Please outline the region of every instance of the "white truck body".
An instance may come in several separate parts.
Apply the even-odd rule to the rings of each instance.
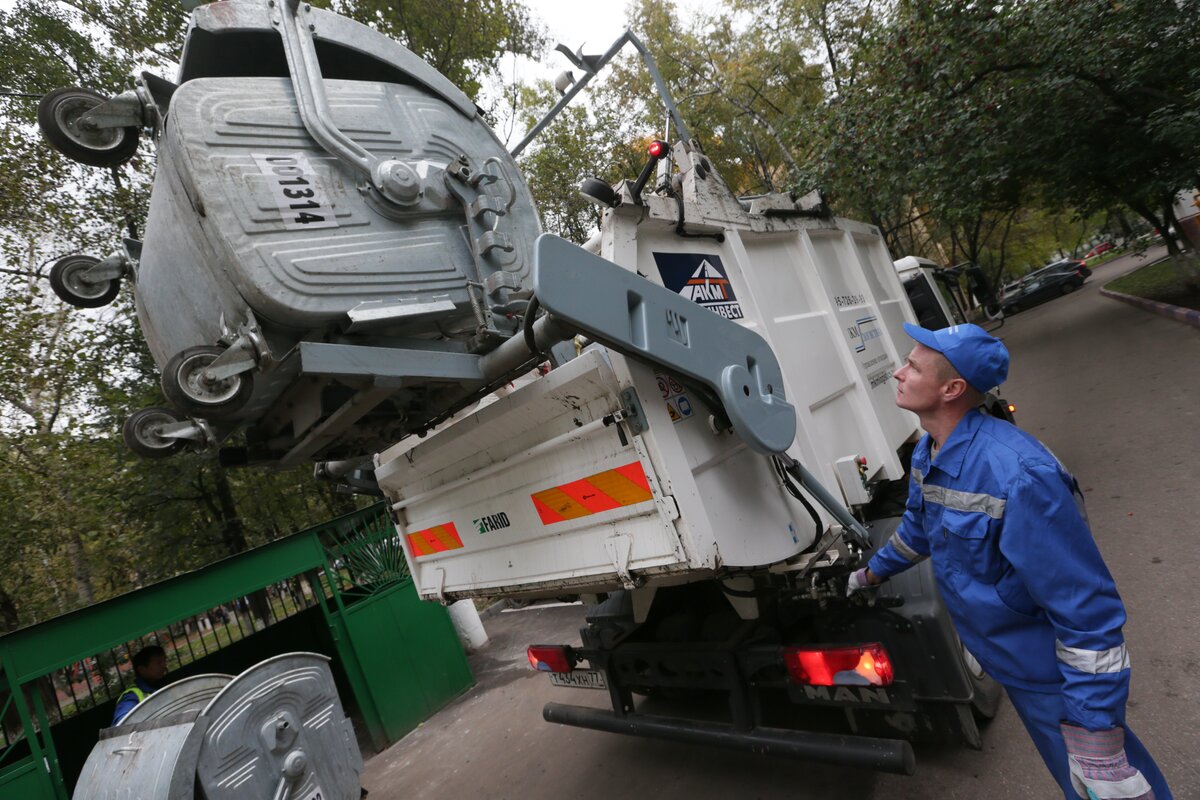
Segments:
[[[404,441],[376,456],[376,479],[393,507],[418,593],[425,598],[581,593],[705,579],[719,568],[758,568],[782,564],[808,548],[819,534],[808,512],[784,491],[769,459],[752,451],[730,432],[713,433],[704,399],[667,374],[594,346],[579,357],[423,439]],[[686,181],[689,219],[705,219],[704,230],[724,238],[681,238],[676,232],[677,211],[673,199],[647,196],[645,206],[627,203],[605,213],[598,254],[753,329],[769,342],[783,369],[787,399],[798,408],[799,432],[789,453],[851,507],[868,501],[866,483],[904,477],[896,450],[917,433],[916,416],[895,407],[889,378],[907,352],[901,326],[913,313],[878,231],[856,222],[772,217],[747,211],[711,173],[707,181]],[[621,394],[632,388],[640,402],[646,429],[637,434],[623,421],[620,435],[611,416],[629,405]],[[821,532],[834,522],[821,510]]]

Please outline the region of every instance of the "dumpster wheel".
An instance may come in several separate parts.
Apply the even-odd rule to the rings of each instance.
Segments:
[[[120,288],[120,278],[115,278],[94,283],[89,282],[85,279],[86,273],[100,262],[97,258],[85,255],[71,255],[60,259],[52,266],[49,277],[51,287],[59,298],[70,305],[80,308],[97,308],[108,304],[116,297]]]
[[[127,447],[136,454],[145,458],[158,459],[172,455],[182,449],[186,443],[181,439],[165,437],[159,434],[163,426],[183,422],[182,418],[172,409],[161,407],[150,407],[136,412],[127,418],[122,428],[122,437]]]
[[[165,396],[177,408],[188,415],[202,418],[225,417],[235,413],[243,407],[250,398],[252,390],[252,376],[244,372],[225,378],[214,380],[205,377],[205,371],[224,351],[222,347],[200,346],[185,349],[170,359],[163,370],[161,385]]]
[[[133,126],[118,128],[98,128],[81,121],[82,116],[107,101],[106,97],[96,92],[78,87],[68,87],[47,93],[39,103],[37,115],[39,127],[48,142],[67,157],[84,164],[99,167],[113,167],[121,165],[134,156],[138,146],[139,129]]]

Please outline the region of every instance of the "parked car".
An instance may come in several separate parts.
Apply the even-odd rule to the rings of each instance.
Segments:
[[[1049,273],[1078,270],[1085,279],[1092,275],[1092,271],[1083,260],[1075,259],[1060,259],[1049,264],[1045,267],[1039,269],[1027,277]]]
[[[1090,270],[1080,262],[1070,259],[1066,259],[1038,270],[1023,279],[1019,288],[1007,294],[1002,305],[1005,315],[1013,314],[1074,291],[1081,286],[1091,274]]]
[[[1090,249],[1084,257],[1084,261],[1091,259],[1111,250],[1115,247],[1112,242],[1103,242]]]

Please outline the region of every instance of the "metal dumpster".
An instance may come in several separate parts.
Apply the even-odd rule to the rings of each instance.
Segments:
[[[228,676],[197,676],[159,690],[135,710],[162,696],[135,721],[133,711],[117,726],[104,730],[87,760],[73,795],[78,800],[165,800],[270,798],[277,800],[356,800],[360,795],[359,778],[363,765],[350,720],[344,714],[325,655],[293,652],[268,659],[228,681]],[[203,708],[194,708],[196,697],[209,696]]]
[[[101,166],[134,154],[126,140],[149,129],[158,157],[144,239],[105,260],[71,255],[55,266],[53,285],[61,297],[77,305],[94,306],[112,299],[121,280],[132,280],[140,326],[162,375],[162,390],[173,407],[138,411],[125,427],[126,442],[149,458],[168,455],[187,445],[214,446],[244,428],[247,443],[226,453],[227,463],[270,463],[286,468],[308,460],[353,458],[430,425],[502,376],[480,374],[478,359],[518,332],[529,295],[533,241],[541,231],[531,195],[513,160],[467,96],[402,45],[363,25],[299,2],[227,0],[200,6],[193,13],[176,84],[144,74],[134,90],[110,100],[74,87],[45,96],[38,117],[50,141],[77,160]]]

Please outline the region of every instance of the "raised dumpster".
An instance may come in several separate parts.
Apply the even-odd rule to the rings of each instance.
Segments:
[[[148,409],[133,414],[123,431],[130,447],[148,458],[219,443],[242,428],[248,443],[227,454],[227,462],[293,466],[305,460],[359,458],[407,433],[420,431],[488,389],[497,376],[483,373],[479,359],[518,332],[529,298],[533,242],[541,230],[532,197],[516,165],[471,101],[439,72],[398,43],[363,25],[305,3],[228,0],[194,10],[176,83],[144,74],[133,90],[110,100],[77,86],[52,92],[42,100],[38,119],[50,143],[75,160],[98,166],[112,166],[133,157],[140,130],[148,130],[158,154],[144,239],[105,259],[72,255],[54,265],[51,284],[63,300],[87,308],[113,300],[122,280],[132,281],[140,326],[162,374],[162,389],[173,407]]]

